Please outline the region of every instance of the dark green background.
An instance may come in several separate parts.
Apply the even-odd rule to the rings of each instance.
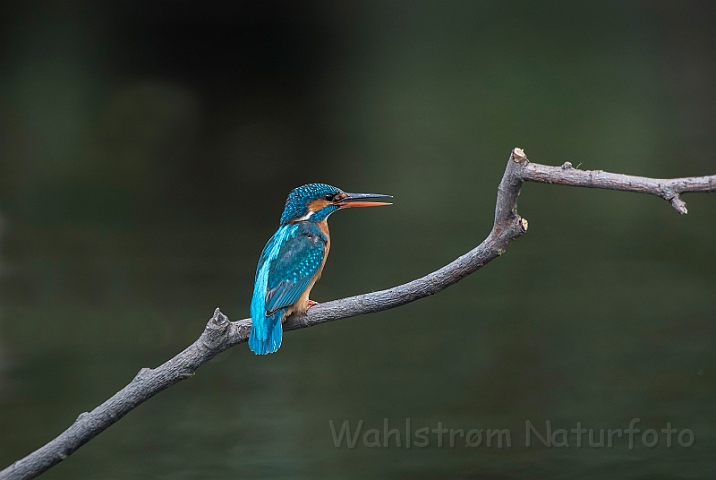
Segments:
[[[197,338],[217,305],[234,320],[247,316],[255,264],[264,243],[276,227],[287,192],[303,182],[324,181],[348,190],[391,193],[396,197],[392,208],[343,212],[332,217],[333,250],[313,299],[323,301],[388,287],[428,273],[477,245],[491,228],[496,188],[512,147],[523,147],[532,161],[656,177],[716,174],[716,5],[712,2],[134,2],[3,2],[0,10],[0,463],[4,466],[36,449],[130,381],[141,367],[159,365]],[[632,194],[529,184],[522,191],[520,213],[530,221],[530,231],[490,266],[441,294],[395,310],[289,333],[279,353],[259,359],[243,345],[221,355],[188,380],[150,400],[43,477],[49,479],[420,478],[714,478],[716,437],[716,338],[716,196],[687,195],[690,214],[682,217],[660,199]],[[511,428],[512,448],[430,448],[334,448],[328,423],[364,420],[366,428],[382,428],[384,417],[397,427],[409,417],[415,427]],[[696,437],[692,447],[667,446],[628,448],[624,438],[612,448],[524,448],[524,421],[561,428],[624,428],[638,416],[641,428],[690,428]]]

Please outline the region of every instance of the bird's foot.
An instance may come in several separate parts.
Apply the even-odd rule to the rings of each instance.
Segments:
[[[315,301],[309,299],[307,303],[307,310],[314,306],[319,304],[319,302],[315,302]]]

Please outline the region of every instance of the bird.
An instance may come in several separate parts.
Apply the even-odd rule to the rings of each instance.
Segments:
[[[293,313],[304,313],[315,304],[309,297],[312,288],[321,275],[330,247],[330,237],[327,220],[332,213],[342,209],[391,205],[389,203],[371,200],[393,198],[389,195],[364,193],[347,193],[336,187],[321,183],[311,183],[293,189],[288,195],[280,221],[280,226],[266,244],[260,256],[256,272],[250,309],[252,324],[248,342],[250,350],[259,356],[276,352],[282,344],[282,323]]]

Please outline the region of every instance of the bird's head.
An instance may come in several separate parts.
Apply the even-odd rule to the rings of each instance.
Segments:
[[[339,209],[390,205],[390,203],[371,201],[365,200],[393,198],[389,195],[377,194],[367,194],[347,193],[335,187],[326,184],[314,183],[301,186],[291,191],[287,199],[281,219],[281,225],[299,221],[305,221],[320,222]]]

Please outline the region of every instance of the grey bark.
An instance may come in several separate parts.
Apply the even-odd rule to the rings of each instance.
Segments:
[[[687,213],[686,205],[680,196],[685,192],[716,192],[716,176],[669,179],[655,179],[595,171],[585,171],[575,168],[568,162],[560,167],[546,166],[529,162],[522,150],[517,148],[512,151],[502,180],[498,187],[494,224],[489,236],[476,247],[447,265],[423,277],[401,285],[384,290],[328,302],[312,307],[306,315],[290,317],[284,325],[284,331],[308,327],[327,322],[391,309],[439,292],[478,270],[502,254],[512,242],[527,231],[528,222],[517,214],[517,200],[522,185],[525,181],[553,184],[606,189],[651,194],[667,200],[681,214]],[[198,368],[226,349],[247,341],[251,326],[251,319],[231,321],[217,308],[199,338],[186,349],[165,363],[153,369],[143,368],[128,385],[90,412],[81,413],[70,427],[48,443],[0,472],[0,480],[17,480],[34,478],[60,462],[139,405],[170,386],[193,375]]]

